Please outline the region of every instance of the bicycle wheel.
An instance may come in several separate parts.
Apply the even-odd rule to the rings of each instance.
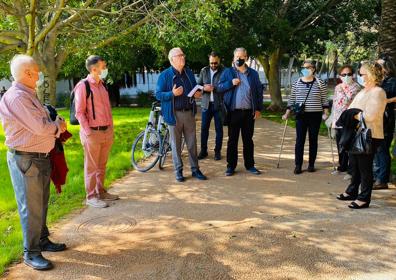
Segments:
[[[131,162],[135,169],[141,172],[145,172],[149,170],[155,166],[159,159],[160,155],[159,151],[162,150],[162,143],[160,140],[160,136],[158,132],[153,128],[149,128],[140,133],[135,140],[132,146],[131,155]]]
[[[159,161],[159,168],[161,171],[164,167],[166,159],[168,154],[171,150],[170,141],[169,130],[166,130],[165,133],[162,144],[162,150]]]

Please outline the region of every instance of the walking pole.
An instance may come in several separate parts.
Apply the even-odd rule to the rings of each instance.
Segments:
[[[281,145],[279,153],[279,156],[277,164],[277,168],[279,168],[280,161],[283,147],[286,131],[288,123],[288,119],[287,118],[285,124],[284,128],[283,133],[281,144]]]
[[[330,127],[326,127],[328,128],[328,135],[330,142],[331,151],[332,157],[333,171],[336,171],[336,166],[334,157],[333,144],[333,140],[331,136],[331,129]]]

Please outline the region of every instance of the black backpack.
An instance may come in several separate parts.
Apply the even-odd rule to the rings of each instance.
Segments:
[[[71,93],[70,102],[70,124],[73,125],[79,125],[79,123],[75,115],[76,114],[75,103],[75,91],[74,89]],[[84,82],[86,89],[86,100],[88,100],[90,96],[91,98],[92,107],[93,115],[93,119],[95,119],[95,112],[94,101],[92,92],[90,88],[89,82],[86,80],[84,80]]]

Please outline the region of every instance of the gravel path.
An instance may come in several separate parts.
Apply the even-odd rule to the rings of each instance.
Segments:
[[[209,158],[200,162],[202,171],[209,177],[208,181],[202,182],[191,178],[188,168],[184,170],[189,179],[182,184],[175,182],[171,164],[161,171],[155,168],[147,173],[132,172],[114,184],[111,192],[119,194],[123,198],[106,209],[87,208],[70,216],[53,228],[52,240],[67,242],[69,248],[66,252],[44,254],[55,263],[55,269],[47,272],[36,272],[20,263],[12,267],[4,279],[57,279],[151,279],[165,280],[182,279],[190,280],[219,279],[369,279],[396,279],[396,207],[395,189],[375,191],[371,208],[359,211],[347,209],[347,203],[336,201],[335,196],[345,188],[346,184],[341,175],[331,175],[330,148],[328,138],[320,137],[317,173],[304,173],[298,176],[293,175],[294,129],[288,128],[281,168],[275,169],[283,128],[278,124],[261,119],[256,123],[255,148],[257,167],[264,172],[261,176],[250,175],[244,170],[242,160],[234,177],[224,177],[225,161],[215,162],[211,153]],[[213,146],[213,132],[209,146]]]

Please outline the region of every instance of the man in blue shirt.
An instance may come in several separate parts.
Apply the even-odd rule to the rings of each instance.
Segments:
[[[246,49],[242,48],[236,48],[234,54],[233,67],[224,70],[217,88],[217,92],[224,93],[224,103],[228,113],[227,119],[228,127],[227,164],[226,176],[231,176],[235,173],[235,169],[237,165],[238,155],[238,142],[240,131],[242,135],[244,164],[247,171],[258,176],[261,172],[255,168],[254,155],[254,149],[253,136],[255,119],[260,117],[263,106],[263,88],[258,75],[257,71],[247,66],[245,62],[248,58]]]
[[[183,163],[181,158],[182,136],[184,136],[189,155],[189,159],[191,167],[192,176],[200,180],[208,179],[202,173],[199,168],[197,154],[196,131],[196,124],[195,120],[196,108],[195,98],[201,98],[202,92],[198,90],[192,98],[187,96],[196,85],[195,77],[193,73],[189,68],[185,67],[185,55],[180,48],[174,48],[170,50],[168,57],[172,66],[162,72],[158,78],[156,90],[156,97],[161,103],[161,108],[164,119],[169,127],[173,162],[176,174],[176,180],[181,183],[186,179],[183,175]]]

